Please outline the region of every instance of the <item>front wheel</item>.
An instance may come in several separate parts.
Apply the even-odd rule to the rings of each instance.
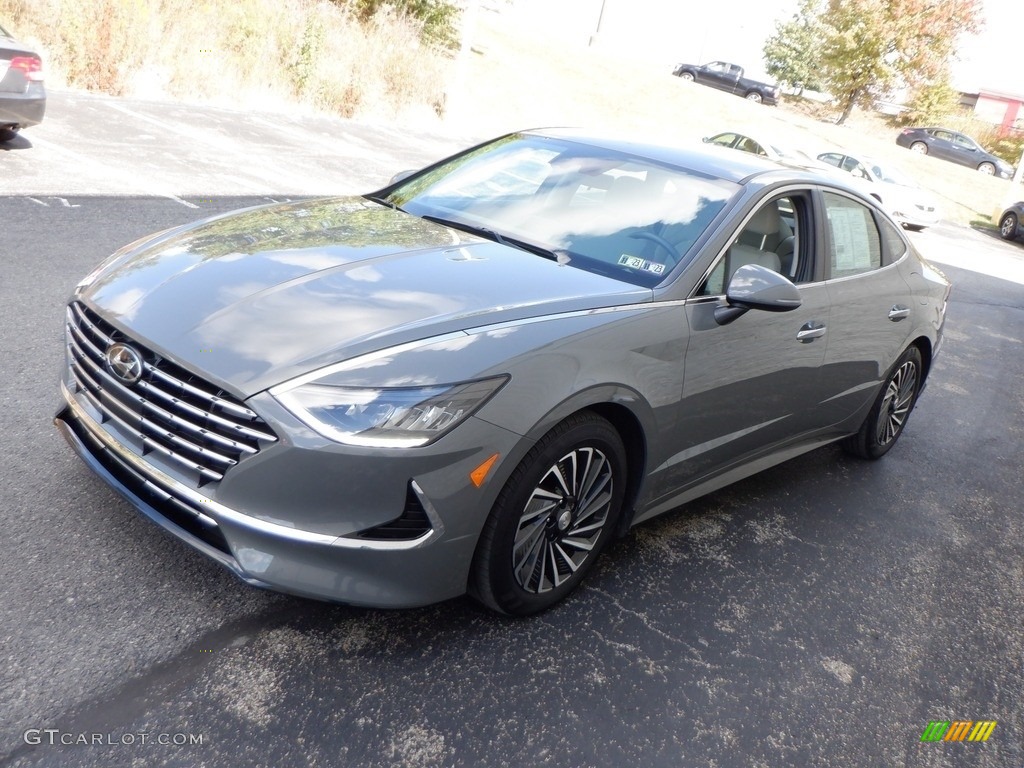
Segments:
[[[751,91],[744,95],[747,100],[756,103],[762,103],[763,99],[760,93],[755,91]]]
[[[995,165],[990,162],[983,162],[978,166],[977,170],[981,173],[987,175],[994,175],[995,171]]]
[[[915,346],[910,346],[890,370],[884,385],[858,432],[843,441],[842,446],[849,452],[862,458],[874,460],[879,458],[889,451],[901,435],[916,401],[922,380],[923,368],[920,350]]]
[[[1018,221],[1017,216],[1013,213],[1009,211],[1002,219],[1000,223],[1000,234],[1003,239],[1012,240],[1017,236]]]
[[[0,142],[6,142],[12,140],[18,135],[19,129],[16,127],[6,127],[4,128],[0,128]]]
[[[918,140],[917,142],[913,142],[910,146],[910,150],[915,152],[921,154],[927,155],[929,150],[927,144]]]
[[[529,615],[550,607],[574,591],[612,536],[622,507],[626,482],[626,456],[621,439],[610,423],[595,414],[582,411],[556,426],[532,448],[510,477],[498,497],[481,534],[472,565],[470,593],[492,610],[513,615]]]
[[[685,81],[692,82],[696,79],[692,73],[683,71],[685,72],[680,73],[679,77]]]

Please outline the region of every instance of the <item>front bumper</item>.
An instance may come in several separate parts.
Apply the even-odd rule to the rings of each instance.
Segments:
[[[89,412],[65,384],[61,384],[65,403],[54,421],[67,440],[90,467],[146,517],[171,534],[211,558],[251,585],[303,596],[365,606],[399,608],[429,604],[464,594],[478,534],[500,487],[498,472],[479,490],[463,479],[480,460],[478,451],[461,450],[453,463],[425,461],[422,474],[408,480],[400,469],[395,480],[404,495],[407,483],[431,517],[430,531],[412,540],[367,540],[341,531],[367,522],[345,520],[349,509],[363,509],[396,496],[393,489],[381,488],[377,499],[345,495],[344,490],[354,474],[366,474],[366,461],[387,462],[383,456],[352,458],[345,468],[343,455],[326,455],[340,466],[331,476],[319,471],[321,485],[336,489],[337,519],[299,527],[290,508],[277,508],[277,515],[244,513],[224,502],[245,496],[243,487],[228,488],[228,478],[207,494],[176,479],[118,441]],[[251,473],[264,479],[275,476],[281,492],[301,516],[303,500],[288,483],[308,450],[290,443],[270,449]],[[502,457],[509,456],[518,437],[479,422],[476,429],[504,442]],[[265,497],[267,485],[255,485],[250,492]],[[441,499],[444,515],[440,514],[432,499]],[[307,489],[306,498],[317,498],[317,489]],[[494,451],[493,443],[482,450]],[[280,504],[280,495],[270,502]]]

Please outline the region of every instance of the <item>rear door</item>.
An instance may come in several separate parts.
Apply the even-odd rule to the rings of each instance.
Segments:
[[[957,149],[954,143],[954,134],[950,131],[938,129],[931,132],[931,141],[928,142],[929,148],[929,154],[945,159],[960,162],[961,154]]]
[[[837,424],[851,417],[874,396],[884,375],[909,342],[910,317],[913,307],[910,290],[895,264],[906,252],[906,243],[893,225],[868,205],[836,189],[822,192],[820,209],[824,212],[826,286],[831,306],[828,346],[822,371],[825,398],[821,407],[823,423]]]

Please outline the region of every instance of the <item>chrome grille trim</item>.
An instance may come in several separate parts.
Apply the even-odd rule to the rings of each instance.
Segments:
[[[186,431],[200,439],[207,439],[217,442],[227,448],[246,453],[257,453],[256,449],[206,429],[163,408],[141,397],[133,398],[140,406],[182,430]],[[86,366],[97,375],[111,388],[126,388],[99,366],[78,347],[72,343],[71,348]],[[137,386],[146,391],[152,391],[152,388],[146,387],[144,382],[139,382]],[[103,390],[103,385],[94,381],[94,387],[98,390]],[[195,450],[200,451],[204,449],[196,444]],[[163,427],[155,424],[154,429]],[[136,414],[141,420],[142,414]],[[204,415],[199,411],[200,416]]]
[[[110,420],[131,439],[142,453],[154,452],[186,472],[196,487],[223,479],[224,474],[243,457],[256,454],[265,443],[274,442],[278,439],[256,413],[225,393],[127,337],[83,305],[75,301],[67,309],[66,336],[67,358],[72,385],[104,421]],[[142,379],[127,385],[109,372],[105,351],[112,345],[121,342],[132,345],[143,356]]]
[[[217,397],[207,392],[175,378],[145,362],[144,369],[155,377],[173,386],[179,387],[192,395],[206,399],[214,406],[221,409],[249,419],[259,418],[255,412],[245,407]]]

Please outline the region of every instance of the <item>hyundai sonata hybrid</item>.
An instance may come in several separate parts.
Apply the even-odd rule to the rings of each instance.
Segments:
[[[152,235],[117,251],[77,285],[67,308],[63,404],[55,422],[83,460],[148,518],[253,585],[357,605],[405,608],[469,593],[497,612],[526,615],[549,607],[575,589],[608,543],[632,527],[710,491],[833,441],[870,460],[886,454],[902,434],[940,346],[949,285],[874,202],[839,180],[787,168],[753,156],[596,138],[565,130],[517,132],[469,149],[367,195],[254,207]]]

